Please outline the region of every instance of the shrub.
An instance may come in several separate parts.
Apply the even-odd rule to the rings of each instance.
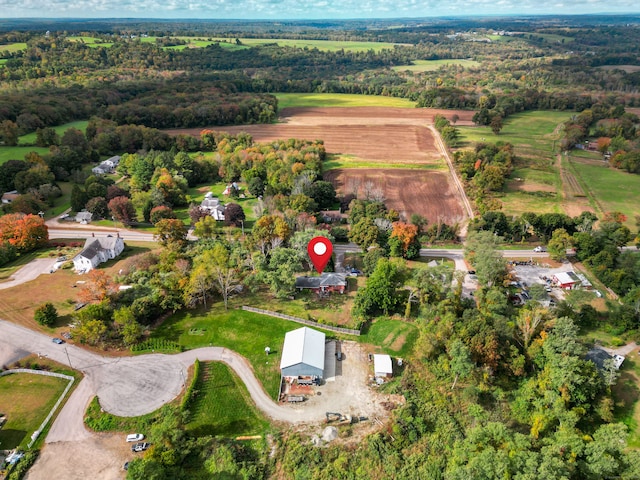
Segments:
[[[45,303],[36,309],[34,316],[35,321],[39,324],[46,326],[52,326],[58,318],[58,313],[53,304],[51,303]]]

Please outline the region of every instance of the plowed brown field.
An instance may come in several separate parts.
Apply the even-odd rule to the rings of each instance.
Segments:
[[[349,193],[344,190],[354,179],[360,179],[361,186],[370,181],[383,190],[387,206],[409,216],[413,213],[418,213],[428,218],[430,222],[443,221],[450,223],[463,220],[464,216],[459,197],[449,173],[418,169],[402,170],[402,165],[439,164],[443,162],[441,153],[436,146],[433,135],[427,126],[432,124],[436,114],[441,114],[451,120],[454,114],[458,116],[457,125],[471,125],[474,112],[468,111],[374,107],[298,107],[282,109],[278,124],[213,127],[211,129],[232,133],[247,132],[258,142],[295,138],[311,140],[323,139],[327,153],[350,155],[371,163],[397,164],[398,168],[344,169],[327,171],[324,176],[327,180],[332,181],[340,193]],[[199,137],[201,129],[170,130],[170,134],[191,134]]]
[[[325,173],[324,178],[333,183],[339,193],[350,193],[355,181],[360,187],[360,193],[367,182],[371,182],[375,188],[379,188],[383,191],[387,208],[396,210],[408,219],[412,213],[417,213],[428,219],[430,224],[443,221],[449,224],[463,221],[465,217],[459,201],[458,193],[453,186],[448,173],[430,171],[394,169],[336,169]]]

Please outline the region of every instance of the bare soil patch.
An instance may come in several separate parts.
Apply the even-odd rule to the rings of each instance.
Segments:
[[[325,173],[325,179],[332,182],[339,194],[350,193],[350,186],[357,182],[362,186],[371,181],[374,186],[382,189],[387,207],[392,208],[409,218],[412,213],[418,213],[428,219],[431,224],[441,221],[451,224],[462,221],[464,217],[464,213],[459,201],[459,197],[448,173],[440,172],[391,169],[336,169]]]
[[[105,480],[125,479],[126,473],[122,468],[125,462],[134,458],[134,454],[130,450],[131,444],[126,443],[124,434],[93,434],[91,438],[75,442],[59,442],[45,445],[38,459],[31,469],[26,477],[27,480],[48,480],[52,479],[83,480],[90,478]]]

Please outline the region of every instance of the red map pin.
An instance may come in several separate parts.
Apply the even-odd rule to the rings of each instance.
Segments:
[[[331,241],[324,237],[319,236],[310,240],[307,248],[309,256],[314,266],[318,273],[322,274],[324,269],[332,255],[333,249]]]

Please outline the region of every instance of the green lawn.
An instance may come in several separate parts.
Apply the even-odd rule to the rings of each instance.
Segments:
[[[393,67],[393,70],[400,72],[408,71],[415,72],[437,71],[442,65],[458,65],[467,68],[480,66],[480,62],[466,59],[442,59],[440,60],[414,60],[412,65],[402,65]]]
[[[4,67],[5,63],[6,65],[7,60],[8,59],[0,59],[0,67]]]
[[[0,378],[0,413],[7,415],[7,421],[0,431],[0,444],[2,449],[11,449],[19,446],[26,447],[32,433],[38,428],[68,384],[68,381],[60,378],[21,373],[8,375]]]
[[[310,49],[316,48],[323,51],[339,51],[341,50],[355,52],[363,52],[371,50],[378,52],[384,49],[393,49],[395,45],[400,45],[400,44],[381,42],[336,41],[324,40],[280,39],[239,38],[243,45],[253,46],[276,43],[280,46],[285,47],[309,48]]]
[[[71,128],[75,128],[85,133],[88,122],[89,121],[83,120],[81,121],[76,121],[53,127],[56,132],[61,138],[67,129]],[[19,138],[19,145],[34,145],[36,141],[36,131],[28,134],[24,135]]]
[[[17,42],[19,43],[16,43],[0,45],[0,52],[8,51],[9,52],[15,52],[28,49],[27,48],[27,44],[22,42]]]
[[[627,216],[627,225],[635,232],[635,226],[634,215],[640,215],[640,175],[628,173],[605,165],[600,166],[573,162],[574,170],[580,181],[588,188],[588,193],[594,197],[604,212],[619,211]]]
[[[201,372],[195,388],[197,393],[190,409],[192,414],[185,428],[197,436],[208,435],[234,437],[240,435],[248,435],[261,434],[269,427],[269,423],[257,409],[244,384],[225,364],[217,362],[206,362],[201,364]]]
[[[236,309],[231,309],[225,312],[223,307],[217,306],[208,313],[202,310],[182,311],[173,315],[153,332],[152,338],[162,338],[176,342],[188,349],[212,345],[229,348],[246,357],[253,367],[256,376],[261,382],[270,396],[275,399],[278,395],[280,379],[279,365],[283,341],[286,332],[301,327],[299,324]],[[270,345],[272,353],[267,359],[263,350]]]
[[[0,165],[10,160],[24,160],[25,155],[31,152],[35,152],[42,156],[49,153],[49,149],[47,148],[28,146],[2,146],[0,149]]]
[[[364,106],[371,107],[375,106],[384,107],[411,108],[415,108],[415,102],[406,99],[391,97],[367,95],[343,94],[326,94],[304,93],[278,93],[276,96],[278,100],[278,106],[280,109],[290,107],[353,107]]]
[[[360,336],[358,340],[362,343],[366,343],[377,346],[383,352],[399,357],[407,357],[411,352],[419,334],[417,327],[411,323],[406,322],[399,320],[381,319],[377,319],[366,329],[364,334]]]

